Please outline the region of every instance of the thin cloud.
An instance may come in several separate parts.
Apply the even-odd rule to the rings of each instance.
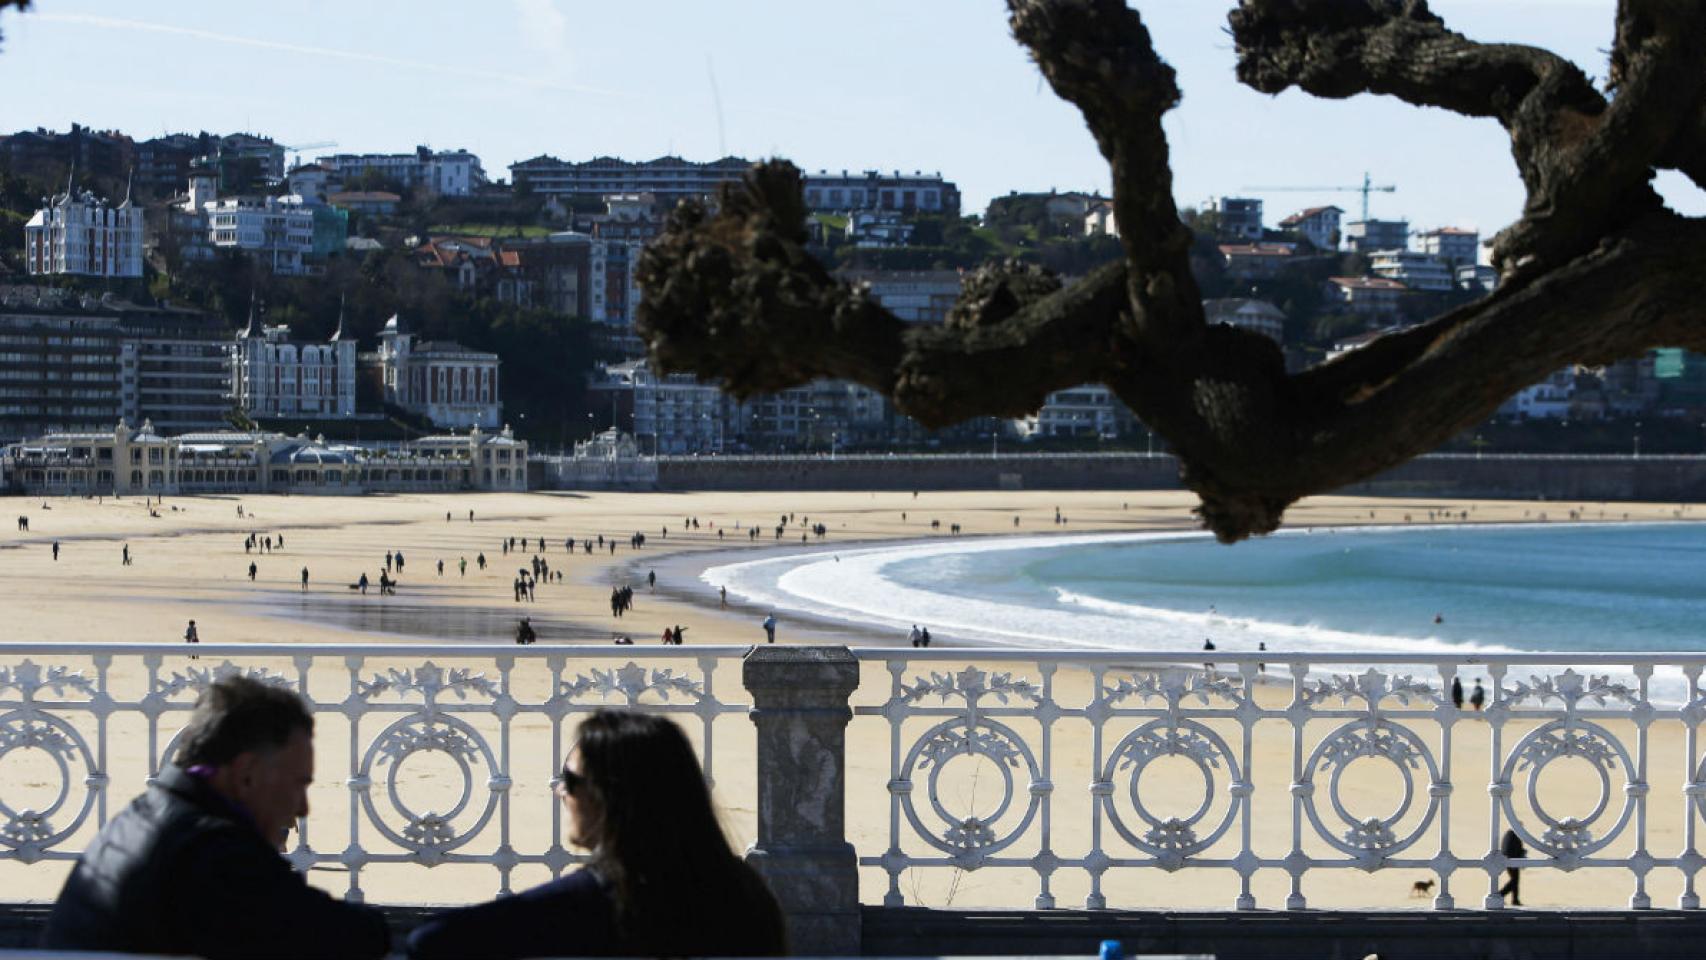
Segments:
[[[564,56],[569,48],[569,20],[554,0],[515,0],[522,40],[528,46],[550,56]]]
[[[245,47],[351,62],[393,67],[437,75],[449,75],[481,80],[530,86],[566,92],[625,98],[627,94],[609,89],[559,82],[535,76],[528,76],[413,60],[380,54],[314,46],[221,33],[200,29],[111,17],[77,14],[35,13],[31,18],[40,21],[82,25],[108,29],[150,32]]]

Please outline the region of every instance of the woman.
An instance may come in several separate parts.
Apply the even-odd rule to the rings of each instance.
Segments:
[[[761,878],[732,851],[720,827],[694,751],[678,727],[664,717],[601,709],[584,720],[555,789],[566,811],[569,842],[592,852],[586,868],[509,898],[441,913],[412,932],[407,954],[415,960],[630,955],[663,956],[783,956],[786,947],[781,910]]]

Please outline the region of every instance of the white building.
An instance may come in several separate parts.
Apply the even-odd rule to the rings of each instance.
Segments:
[[[217,199],[207,202],[201,209],[207,218],[209,240],[215,248],[244,250],[277,275],[298,275],[304,273],[304,258],[312,254],[314,243],[314,218],[312,210],[299,197],[244,196]]]
[[[381,365],[385,400],[426,417],[438,426],[452,428],[477,426],[489,429],[499,426],[501,418],[497,354],[470,349],[450,341],[415,341],[415,335],[404,331],[400,316],[392,316],[382,331],[378,360]]]
[[[838,174],[825,171],[803,175],[803,194],[808,209],[817,212],[844,212],[858,210],[874,210],[957,214],[960,204],[960,195],[956,185],[943,179],[940,173],[903,175],[899,170],[886,174],[871,169],[857,174],[842,171]]]
[[[1439,257],[1431,254],[1400,249],[1387,249],[1368,253],[1371,271],[1375,276],[1400,282],[1412,290],[1435,292],[1448,292],[1454,288],[1454,278],[1451,266]]]
[[[1235,237],[1253,241],[1260,241],[1264,235],[1263,218],[1263,200],[1256,198],[1221,197],[1209,199],[1207,206],[1219,216],[1218,232],[1221,237]]]
[[[364,174],[374,173],[406,189],[420,188],[441,196],[467,196],[489,183],[478,156],[466,150],[435,151],[421,145],[411,154],[339,154],[319,158],[319,164],[331,169],[346,183]]]
[[[1013,427],[1022,438],[1054,437],[1113,438],[1135,419],[1107,386],[1099,384],[1087,384],[1049,394],[1040,410],[1032,416],[1012,421]]]
[[[1446,227],[1418,234],[1418,245],[1422,252],[1433,255],[1453,268],[1479,263],[1479,236],[1477,231],[1451,227]]]
[[[613,416],[640,441],[640,452],[666,455],[720,452],[729,439],[724,396],[716,384],[700,381],[691,374],[657,374],[641,359],[605,367],[589,384],[590,404],[595,416],[608,404]]]
[[[1409,230],[1409,221],[1365,220],[1346,223],[1343,230],[1343,241],[1346,247],[1357,252],[1364,253],[1381,250],[1403,250],[1408,248]]]
[[[1280,221],[1280,229],[1294,231],[1301,235],[1320,251],[1331,251],[1337,249],[1340,235],[1340,222],[1343,210],[1335,206],[1309,208],[1291,215]]]
[[[337,329],[328,342],[319,344],[290,341],[288,326],[262,327],[252,309],[247,328],[237,338],[231,354],[231,380],[234,402],[253,418],[304,418],[325,419],[354,417],[356,410],[356,342],[344,332],[342,315]]]
[[[1202,304],[1207,322],[1212,323],[1223,323],[1254,331],[1270,338],[1277,344],[1283,345],[1285,314],[1275,306],[1267,301],[1245,298],[1206,299]]]
[[[1086,236],[1107,236],[1117,238],[1119,234],[1118,225],[1111,202],[1104,201],[1091,206],[1084,218],[1084,232]]]
[[[1571,365],[1553,372],[1544,380],[1519,391],[1499,407],[1499,414],[1510,417],[1529,419],[1549,418],[1560,419],[1570,417],[1578,383],[1578,369]]]
[[[897,317],[908,322],[942,322],[960,295],[964,279],[958,271],[948,270],[916,271],[886,270],[845,270],[837,275],[852,285],[864,284],[873,298]]]
[[[30,275],[74,275],[108,277],[141,277],[143,256],[143,209],[134,206],[128,196],[116,208],[87,191],[77,196],[70,191],[50,198],[24,226],[25,266]]]

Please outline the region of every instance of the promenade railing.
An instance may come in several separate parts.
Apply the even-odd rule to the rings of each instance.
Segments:
[[[321,780],[342,780],[342,791],[324,792],[285,855],[300,869],[346,871],[349,898],[436,901],[427,870],[477,871],[503,893],[559,873],[584,859],[566,847],[553,785],[577,717],[607,704],[673,714],[692,737],[724,802],[751,812],[754,861],[769,875],[808,942],[837,942],[865,901],[907,905],[910,880],[938,872],[1014,872],[1034,884],[1033,906],[1053,908],[1069,888],[1087,909],[1148,907],[1130,871],[1204,871],[1226,881],[1231,909],[1306,908],[1311,879],[1347,871],[1405,871],[1404,880],[1431,878],[1432,907],[1502,909],[1501,876],[1508,867],[1603,873],[1602,907],[1651,908],[1660,881],[1682,909],[1699,909],[1699,825],[1706,812],[1706,764],[1699,735],[1706,708],[1700,681],[1706,655],[1263,653],[917,648],[219,644],[181,645],[0,643],[0,868],[74,859],[104,821],[168,763],[197,694],[216,678],[235,671],[299,691],[314,708]],[[1452,682],[1483,681],[1484,706],[1454,704]],[[1519,859],[1502,852],[1507,828],[1526,846]]]

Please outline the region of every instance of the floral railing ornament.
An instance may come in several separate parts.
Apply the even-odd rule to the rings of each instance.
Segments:
[[[222,678],[239,674],[299,692],[315,714],[320,779],[342,779],[350,794],[348,823],[329,845],[320,839],[339,827],[319,815],[302,824],[287,858],[298,868],[348,871],[347,897],[363,899],[363,877],[375,868],[414,869],[453,863],[486,865],[494,871],[494,890],[507,892],[515,869],[532,863],[560,873],[582,859],[563,846],[560,808],[550,791],[576,718],[600,706],[582,695],[607,693],[635,709],[675,713],[691,728],[696,725],[708,777],[715,763],[710,725],[718,718],[749,709],[745,702],[724,703],[712,694],[712,676],[721,668],[727,675],[747,648],[700,648],[651,655],[666,664],[649,670],[634,663],[606,666],[610,651],[591,648],[528,648],[213,644],[193,646],[117,644],[95,650],[45,644],[0,644],[0,764],[21,751],[48,758],[44,801],[29,805],[12,800],[17,784],[0,783],[0,860],[67,860],[80,852],[73,838],[106,821],[111,778],[111,720],[146,724],[146,753],[116,760],[127,771],[118,800],[127,801],[170,761],[197,695]],[[551,823],[550,843],[533,849],[517,848],[510,827],[518,801],[533,805],[528,815]],[[530,745],[525,755],[512,752],[512,727],[529,717],[550,726],[550,753]],[[426,781],[411,771],[429,762],[453,772],[433,782],[443,799],[425,802],[410,791]],[[532,788],[523,800],[512,795],[517,766]],[[112,681],[115,660],[134,667],[117,686]],[[581,662],[580,679],[564,681],[571,661]],[[517,693],[545,690],[543,699]]]
[[[888,699],[855,707],[855,719],[885,722],[891,736],[890,827],[886,849],[861,851],[861,862],[888,874],[884,904],[903,904],[902,875],[931,868],[1023,870],[1036,875],[1038,908],[1053,907],[1052,882],[1063,871],[1082,871],[1089,879],[1088,909],[1107,907],[1106,880],[1130,868],[1226,871],[1238,877],[1237,910],[1258,907],[1251,879],[1264,870],[1288,876],[1291,890],[1277,906],[1307,908],[1306,878],[1326,870],[1397,870],[1434,876],[1436,909],[1457,907],[1452,885],[1479,875],[1487,880],[1486,908],[1504,907],[1497,890],[1509,861],[1498,850],[1504,829],[1515,830],[1529,849],[1523,868],[1622,870],[1636,879],[1629,905],[1648,907],[1647,875],[1669,869],[1683,875],[1682,908],[1699,908],[1694,882],[1706,859],[1695,847],[1697,821],[1706,822],[1706,748],[1697,735],[1706,722],[1706,695],[1698,685],[1706,660],[1659,655],[1505,655],[1430,657],[1390,654],[1287,655],[1273,652],[1132,654],[1103,651],[889,650],[857,649],[860,659],[883,661],[892,677]],[[1014,803],[1023,773],[1032,776],[1032,803],[1018,822],[1023,836],[943,800],[931,788],[929,816],[913,809],[914,780],[938,758],[976,753],[1012,772],[1001,800]],[[1681,724],[1688,739],[1686,849],[1662,856],[1647,847],[1647,728],[1658,722]],[[1065,853],[1052,846],[1057,784],[1055,745],[1064,735],[1091,746],[1089,849]],[[1484,833],[1452,836],[1452,755],[1465,736],[1482,740],[1495,758]],[[1555,814],[1540,774],[1567,757],[1585,763],[1599,795],[1589,809]],[[1292,743],[1289,786],[1257,793],[1255,771],[1254,739],[1259,728],[1287,730]],[[1489,679],[1485,712],[1455,705],[1445,692],[1470,668]],[[1260,851],[1252,843],[1257,818],[1277,818],[1292,829],[1290,851]],[[1065,703],[1054,682],[1071,671],[1088,679],[1088,699]],[[1687,697],[1656,702],[1648,689],[1656,671]],[[1635,854],[1609,857],[1610,845],[1636,830]],[[1157,773],[1166,759],[1185,761],[1196,774]],[[1367,763],[1391,772],[1376,782],[1361,778]],[[1614,733],[1611,717],[1634,723],[1636,734]],[[1150,799],[1163,794],[1176,809],[1158,813]],[[1027,835],[1035,855],[1012,856]],[[1388,783],[1372,793],[1352,781]],[[1028,752],[1012,741],[1022,729]]]

